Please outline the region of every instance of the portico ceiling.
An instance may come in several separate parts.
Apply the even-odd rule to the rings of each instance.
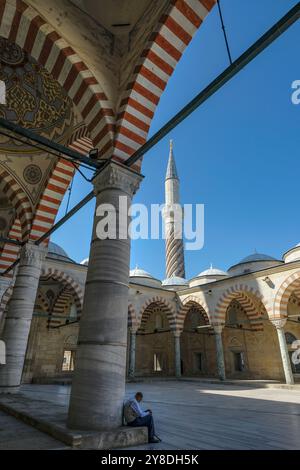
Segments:
[[[73,0],[69,0],[72,3],[93,18],[94,18],[109,31],[116,35],[128,33],[135,25],[145,12],[148,6],[151,4],[152,0]]]

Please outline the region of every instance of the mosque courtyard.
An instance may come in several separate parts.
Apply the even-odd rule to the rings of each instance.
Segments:
[[[194,449],[201,450],[281,450],[300,449],[299,435],[300,431],[300,386],[296,385],[292,388],[278,388],[277,384],[271,383],[227,384],[220,384],[204,381],[153,380],[127,384],[126,392],[128,396],[139,390],[143,391],[145,399],[144,407],[153,409],[157,433],[163,441],[158,444],[133,447],[134,449],[149,450],[174,450],[179,449],[190,450]],[[48,435],[0,411],[1,415],[0,440],[0,449],[69,449],[66,445],[54,439]],[[65,406],[66,412],[69,399],[70,387],[57,385],[27,385],[22,387],[21,394],[37,404],[42,404],[49,414],[53,413],[55,404]]]

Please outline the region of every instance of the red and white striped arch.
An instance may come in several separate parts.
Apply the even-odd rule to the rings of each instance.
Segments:
[[[30,231],[32,219],[33,218],[32,207],[28,197],[10,173],[9,173],[4,169],[0,167],[0,190],[5,194],[15,210],[20,223],[21,229],[21,240],[25,241],[28,237]]]
[[[103,157],[108,157],[112,154],[114,134],[114,114],[112,106],[104,92],[102,87],[79,56],[57,31],[38,14],[33,8],[21,0],[0,0],[0,35],[15,43],[28,53],[54,77],[65,90],[74,103],[81,114],[93,141],[93,145],[98,147]]]
[[[16,245],[5,243],[1,253],[0,260],[0,273],[4,272],[17,260],[20,251],[20,247]],[[10,239],[22,241],[22,231],[20,222],[18,218],[16,218],[8,234],[8,238]],[[11,278],[13,277],[13,271],[12,271],[6,275]]]
[[[77,309],[77,314],[80,316],[82,312],[83,300],[83,291],[80,285],[70,276],[66,273],[54,268],[48,267],[42,269],[41,280],[47,280],[52,279],[61,283],[62,283],[65,289],[72,293]]]
[[[185,298],[182,302],[181,307],[177,315],[177,331],[183,331],[184,325],[185,320],[188,313],[192,308],[198,309],[202,316],[204,321],[208,326],[210,323],[209,312],[207,304],[203,301],[197,297],[192,295]]]
[[[215,4],[217,0],[172,0],[168,13],[161,17],[156,30],[152,35],[141,55],[140,60],[136,67],[126,90],[123,94],[117,118],[116,136],[114,156],[124,161],[146,142],[150,126],[157,105],[170,77],[173,72],[185,49],[209,12]]]
[[[243,308],[249,320],[252,330],[257,331],[263,331],[263,324],[262,317],[267,316],[264,314],[272,311],[268,304],[259,291],[245,284],[240,284],[231,287],[224,292],[219,299],[213,317],[213,324],[225,324],[227,310],[232,300],[237,300]]]
[[[171,330],[174,331],[176,330],[176,318],[175,313],[170,303],[169,303],[162,297],[158,296],[154,296],[154,297],[147,299],[140,310],[138,317],[138,327],[143,331],[147,322],[153,310],[153,309],[157,308],[163,313],[167,316]]]
[[[277,292],[275,298],[271,317],[274,319],[281,318],[286,318],[288,315],[288,304],[292,294],[299,296],[300,288],[300,272],[296,272],[289,276],[288,276],[286,280],[282,283]]]

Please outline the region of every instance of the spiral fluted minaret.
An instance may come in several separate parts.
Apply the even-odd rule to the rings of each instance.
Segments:
[[[178,227],[178,221],[176,225],[175,210],[171,210],[173,205],[180,206],[179,184],[179,180],[173,152],[173,141],[170,141],[170,151],[165,183],[165,201],[166,207],[164,220],[165,224],[166,244],[166,278],[177,277],[185,278],[184,249],[183,238],[176,235],[179,228],[181,232],[182,227]]]

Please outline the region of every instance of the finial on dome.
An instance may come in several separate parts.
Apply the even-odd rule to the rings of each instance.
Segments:
[[[213,269],[213,263],[210,263],[210,269]]]

